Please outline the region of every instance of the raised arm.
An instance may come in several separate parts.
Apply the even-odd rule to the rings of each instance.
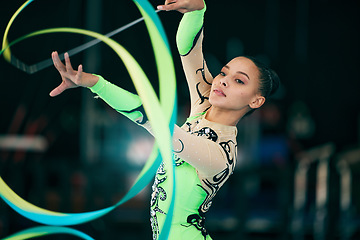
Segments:
[[[204,35],[203,30],[204,14],[206,10],[206,6],[204,0],[179,0],[175,1],[166,1],[165,5],[158,6],[158,9],[167,10],[176,10],[184,14],[179,25],[176,38],[177,46],[181,58],[184,71],[187,80],[190,93],[191,107],[190,117],[199,113],[205,111],[210,106],[208,99],[209,94],[213,78],[210,73],[206,65],[203,54],[202,45]]]

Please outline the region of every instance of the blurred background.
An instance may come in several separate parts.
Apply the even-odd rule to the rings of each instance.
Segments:
[[[214,239],[320,239],[360,239],[360,193],[356,186],[360,173],[360,106],[358,98],[360,89],[359,68],[359,9],[358,1],[308,0],[285,1],[281,0],[234,1],[208,0],[205,21],[204,53],[211,72],[216,75],[224,64],[235,56],[244,55],[256,56],[271,66],[280,76],[282,85],[272,100],[267,102],[264,107],[238,124],[238,162],[236,172],[219,193],[207,217],[207,228]],[[85,89],[74,89],[52,99],[47,94],[60,83],[60,78],[53,66],[33,74],[26,74],[0,58],[1,95],[0,106],[0,176],[22,198],[40,207],[61,212],[84,212],[104,208],[118,202],[130,188],[152,149],[153,139],[147,132],[113,110]],[[9,41],[37,30],[54,27],[67,27],[84,28],[105,34],[141,17],[132,1],[96,0],[37,0],[27,7],[14,22],[9,34]],[[102,218],[73,227],[96,239],[151,239],[149,215],[150,184],[139,195]],[[84,71],[98,73],[113,83],[135,93],[133,85],[120,59],[105,44],[99,44],[71,58],[73,66],[84,64]],[[12,54],[25,63],[32,64],[49,58],[52,51],[65,52],[91,39],[79,35],[58,33],[31,38],[12,47]],[[144,23],[140,23],[113,37],[137,59],[158,92],[156,67],[149,38]],[[175,12],[159,12],[173,52],[178,84],[179,111],[178,124],[183,124],[189,111],[188,92],[175,44],[175,33],[182,14]],[[4,238],[14,233],[39,225],[19,215],[1,200],[0,205],[0,237]],[[24,1],[2,1],[0,12],[0,32],[4,32],[9,19]],[[54,235],[49,239],[72,239],[67,235]],[[153,7],[164,2],[152,0]]]

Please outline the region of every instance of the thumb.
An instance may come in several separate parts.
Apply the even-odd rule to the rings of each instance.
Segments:
[[[52,90],[49,95],[52,97],[54,97],[60,95],[61,93],[67,89],[67,88],[64,82],[62,82],[59,86]]]
[[[167,11],[178,10],[179,8],[179,3],[176,2],[176,1],[163,5],[158,5],[157,8],[159,10]]]

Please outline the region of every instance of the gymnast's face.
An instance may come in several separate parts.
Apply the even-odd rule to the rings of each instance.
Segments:
[[[247,112],[252,108],[258,108],[264,103],[265,99],[260,95],[259,88],[259,77],[260,73],[256,65],[249,59],[245,57],[236,57],[224,66],[219,74],[214,78],[209,98],[209,100],[212,106],[220,108],[224,110],[239,111]]]

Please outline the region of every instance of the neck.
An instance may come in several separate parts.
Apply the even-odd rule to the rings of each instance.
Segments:
[[[210,121],[218,123],[224,125],[232,126],[236,126],[240,119],[245,115],[248,110],[249,109],[243,108],[244,109],[233,111],[235,110],[221,109],[217,108],[213,106],[211,106],[211,107],[207,112],[205,118]]]

